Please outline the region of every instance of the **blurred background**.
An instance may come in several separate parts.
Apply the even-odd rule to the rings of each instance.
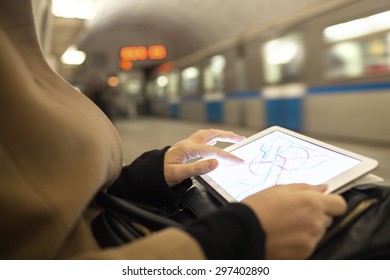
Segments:
[[[198,128],[216,127],[241,132],[247,136],[272,125],[279,125],[376,158],[380,161],[379,175],[388,181],[390,166],[390,3],[386,0],[244,0],[211,0],[205,1],[181,0],[33,0],[36,24],[43,52],[50,66],[74,86],[93,100],[109,117],[116,126],[123,139],[126,161],[130,161],[145,149],[159,148],[184,138]]]

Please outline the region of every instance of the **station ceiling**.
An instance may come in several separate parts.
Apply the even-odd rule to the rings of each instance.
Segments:
[[[150,45],[161,44],[166,46],[168,51],[167,60],[177,59],[232,40],[238,40],[279,23],[316,14],[324,10],[333,8],[351,1],[359,1],[359,0],[98,0],[99,7],[94,18],[82,29],[80,23],[69,24],[67,31],[69,40],[63,38],[67,38],[66,33],[59,31],[54,32],[54,52],[59,53],[66,49],[66,43],[61,41],[69,41],[72,35],[79,48],[85,51],[88,56],[106,63],[108,68],[116,66],[120,49],[125,46],[150,46]],[[137,67],[149,67],[156,62],[146,61],[137,63]],[[57,28],[66,30],[66,24],[59,19],[56,19]]]

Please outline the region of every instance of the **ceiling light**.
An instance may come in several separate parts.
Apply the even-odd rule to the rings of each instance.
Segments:
[[[119,85],[119,81],[118,77],[114,76],[110,76],[109,78],[108,76],[107,83],[110,87],[117,87]]]
[[[325,39],[329,42],[335,42],[343,40],[355,38],[387,30],[390,28],[390,11],[384,12],[367,17],[354,20],[347,22],[342,23],[325,28],[323,32]]]
[[[85,19],[89,20],[92,19],[96,12],[97,0],[52,0],[52,11],[55,16],[69,18],[74,18]]]
[[[70,46],[64,53],[61,58],[61,60],[64,64],[73,65],[79,65],[83,63],[86,57],[86,54],[83,52],[79,50],[74,46]]]

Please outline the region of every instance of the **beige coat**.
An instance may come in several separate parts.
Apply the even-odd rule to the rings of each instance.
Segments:
[[[54,72],[46,63],[40,51],[34,27],[30,1],[5,0],[1,2],[0,21],[0,158],[0,259],[59,259],[76,258],[99,259],[193,259],[204,258],[204,254],[195,240],[185,232],[174,229],[169,229],[124,246],[107,250],[100,249],[93,238],[89,223],[95,213],[89,205],[96,192],[110,184],[118,175],[122,164],[122,149],[120,140],[114,127],[101,111],[87,98],[72,87]]]

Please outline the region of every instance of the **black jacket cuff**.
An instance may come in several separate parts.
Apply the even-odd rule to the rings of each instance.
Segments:
[[[137,202],[153,205],[159,207],[163,207],[170,206],[178,201],[179,197],[180,196],[173,191],[174,188],[170,188],[167,184],[164,175],[164,156],[169,147],[167,147],[161,150],[154,150],[146,152],[136,159],[129,165],[123,167],[120,175],[114,183],[108,188],[107,192],[113,195]],[[189,179],[184,181],[180,185],[190,185],[193,183]]]
[[[240,203],[232,203],[224,207],[224,208],[196,221],[188,226],[186,231],[198,240],[208,259],[264,259],[265,253],[265,234],[256,216],[250,208]]]

